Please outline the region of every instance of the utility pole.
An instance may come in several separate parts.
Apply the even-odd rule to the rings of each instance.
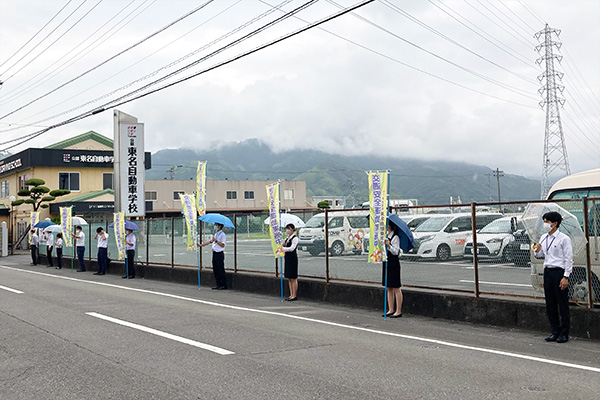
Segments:
[[[494,171],[493,172],[493,176],[495,176],[497,180],[498,199],[499,204],[501,201],[500,182],[500,177],[503,177],[504,175],[504,171],[499,170],[499,168],[498,168]]]
[[[181,165],[171,165],[169,169],[165,172],[169,173],[170,178],[168,179],[173,180],[174,180],[174,177],[176,169],[184,167]]]
[[[540,57],[535,62],[540,65],[545,61],[545,71],[537,78],[542,83],[546,82],[538,91],[543,100],[538,104],[546,110],[546,117],[541,192],[541,198],[545,199],[552,185],[551,175],[556,169],[563,170],[565,175],[570,175],[570,171],[561,120],[558,106],[564,106],[565,99],[559,96],[557,92],[563,93],[564,87],[560,82],[564,74],[554,69],[554,58],[560,63],[562,55],[553,53],[554,46],[558,52],[561,46],[561,42],[551,40],[553,33],[558,40],[561,30],[550,28],[547,23],[544,29],[535,34],[535,38],[541,42],[535,49],[540,53]]]

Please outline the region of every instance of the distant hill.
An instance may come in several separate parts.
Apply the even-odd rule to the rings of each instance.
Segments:
[[[183,166],[174,170],[174,179],[195,179],[197,160],[208,161],[207,179],[228,180],[304,180],[307,184],[308,195],[345,195],[349,204],[368,201],[367,170],[391,170],[390,192],[392,198],[417,198],[421,204],[448,204],[451,196],[455,198],[460,197],[463,203],[490,201],[490,192],[493,200],[497,202],[497,184],[490,167],[457,162],[431,161],[370,156],[358,156],[348,157],[315,150],[304,150],[275,153],[265,144],[256,139],[251,139],[238,143],[229,143],[217,148],[204,150],[176,149],[161,150],[152,155],[152,169],[146,172],[146,179],[167,179],[171,176],[167,171],[171,165]],[[506,174],[501,180],[501,197],[503,201],[511,201],[540,199],[540,182],[522,176]]]

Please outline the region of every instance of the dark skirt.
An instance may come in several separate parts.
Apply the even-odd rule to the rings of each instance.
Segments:
[[[388,272],[387,281],[387,287],[392,288],[401,288],[401,271],[399,257],[391,254],[388,255],[387,268]],[[386,270],[385,263],[382,263],[382,286],[385,286],[385,278]]]
[[[298,260],[296,251],[292,252],[285,253],[285,268],[284,277],[288,279],[298,279]]]

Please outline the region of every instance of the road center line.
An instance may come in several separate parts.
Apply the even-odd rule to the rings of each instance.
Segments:
[[[24,292],[14,289],[5,286],[1,286],[0,284],[0,289],[1,289],[18,294],[23,294]]]
[[[480,284],[499,285],[504,286],[508,286],[527,287],[532,287],[531,284],[525,284],[509,283],[497,282],[493,282],[479,281]],[[459,280],[459,282],[466,283],[474,283],[474,281],[470,280]]]
[[[436,344],[444,346],[493,354],[520,359],[588,371],[600,373],[600,368],[549,359],[522,354],[466,345],[410,335],[401,334],[373,329],[349,325],[299,316],[270,311],[237,306],[231,305],[166,293],[117,285],[101,282],[90,281],[76,278],[66,277],[45,273],[0,265],[0,268],[39,275],[59,279],[68,280],[102,286],[110,287],[137,292],[150,294],[187,301],[208,305],[236,310],[283,317],[353,330],[423,342]]]
[[[221,348],[189,339],[144,326],[97,313],[93,312],[88,312],[85,314],[94,317],[124,326],[169,339],[203,349],[222,355],[230,355],[235,354],[234,352]]]

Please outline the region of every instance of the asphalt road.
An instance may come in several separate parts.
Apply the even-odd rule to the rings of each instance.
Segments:
[[[600,347],[597,342],[574,338],[566,344],[545,343],[543,334],[469,325],[407,315],[400,319],[383,320],[378,312],[345,308],[310,302],[281,303],[278,298],[230,291],[199,290],[195,287],[145,280],[124,280],[112,275],[103,276],[39,267],[23,266],[25,256],[0,259],[0,393],[2,399],[402,399],[483,399],[596,398],[600,388]]]
[[[474,272],[472,260],[458,258],[445,262],[423,259],[418,261],[402,259],[402,282],[407,285],[474,291]],[[530,268],[517,267],[513,264],[501,263],[480,260],[479,267],[480,290],[486,292],[543,297],[543,294],[534,291],[530,282]],[[381,265],[368,263],[366,254],[356,255],[329,256],[329,275],[331,279],[338,279],[377,282],[381,282]],[[238,269],[252,271],[275,272],[275,263],[269,240],[246,240],[242,238],[238,241],[237,252],[237,261]],[[326,274],[325,253],[312,257],[308,252],[298,250],[300,275],[325,278]],[[149,253],[150,263],[171,263],[171,241],[164,239],[152,241]],[[174,253],[175,264],[197,266],[197,254],[187,250],[182,238],[176,238]],[[233,245],[230,236],[225,259],[226,268],[234,269]],[[211,255],[209,246],[203,248],[203,266],[210,266]],[[146,249],[142,247],[137,250],[139,259],[145,261]]]

